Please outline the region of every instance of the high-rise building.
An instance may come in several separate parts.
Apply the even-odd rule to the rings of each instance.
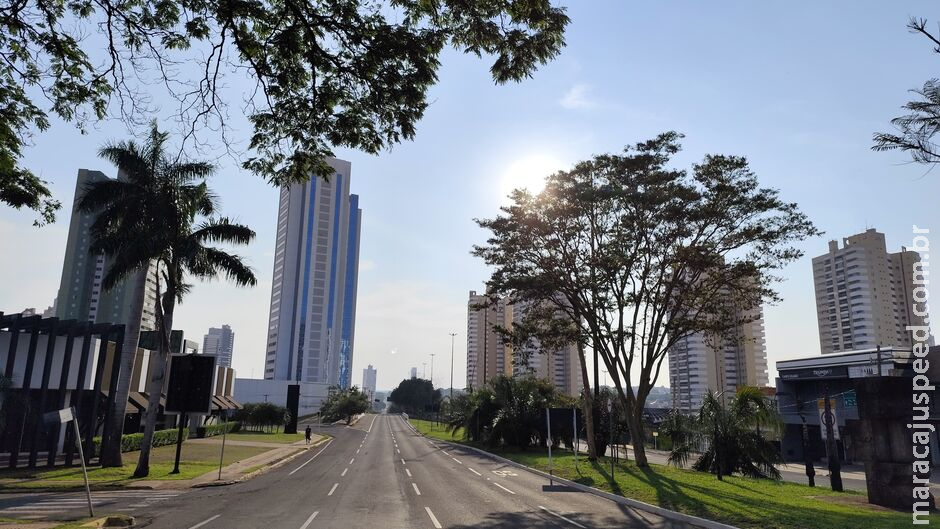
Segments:
[[[762,310],[758,308],[732,311],[729,316],[740,322],[728,336],[718,337],[697,333],[681,339],[668,351],[669,373],[673,407],[687,413],[697,412],[701,407],[704,395],[709,392],[732,394],[739,388],[745,386],[763,387],[768,385],[767,363]]]
[[[102,282],[109,265],[108,259],[104,255],[92,253],[90,247],[92,243],[90,228],[97,214],[78,211],[76,207],[87,185],[94,182],[105,181],[109,179],[103,172],[79,169],[69,228],[61,281],[55,304],[55,315],[61,319],[71,319],[129,325],[139,323],[142,329],[155,330],[156,280],[154,276],[155,266],[151,265],[148,270],[133,274],[108,291],[103,290]],[[128,340],[137,340],[133,332],[126,335]]]
[[[313,177],[308,182],[292,184],[281,189],[279,206],[269,323],[267,335],[265,378],[331,384],[345,388],[351,386],[351,370],[353,354],[361,217],[357,195],[349,195],[351,163],[331,158],[327,161],[336,172],[328,179]]]
[[[410,369],[410,378],[412,379],[416,379],[417,377],[417,367],[413,367],[411,368]]]
[[[925,325],[925,317],[913,314],[912,285],[912,274],[915,264],[920,262],[919,253],[902,248],[900,252],[887,253],[884,234],[869,228],[864,232],[844,238],[842,249],[836,241],[829,241],[829,252],[812,259],[821,350],[823,354],[875,348],[879,346],[909,348],[913,345],[912,335],[905,327]]]
[[[362,390],[367,396],[371,407],[375,399],[377,370],[370,364],[367,368],[363,369]]]
[[[581,391],[580,361],[575,344],[556,351],[545,351],[536,341],[519,351],[515,351],[511,345],[504,343],[496,327],[510,330],[526,316],[525,306],[511,304],[505,297],[490,302],[485,295],[470,291],[468,303],[467,386],[471,388],[479,387],[499,374],[512,376],[531,375],[547,380],[560,392],[577,397]]]
[[[212,355],[216,355],[216,365],[227,367],[231,367],[234,344],[234,333],[229,325],[223,325],[219,328],[210,328],[204,337],[202,349],[202,354]]]

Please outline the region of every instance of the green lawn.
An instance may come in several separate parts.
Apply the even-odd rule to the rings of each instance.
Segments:
[[[284,444],[289,444],[294,442],[304,440],[304,432],[289,434],[281,432],[273,433],[268,433],[252,431],[241,431],[228,434],[228,439],[241,441],[264,442]],[[221,440],[220,435],[212,438]]]
[[[603,458],[591,465],[581,456],[576,469],[572,452],[560,450],[553,453],[553,465],[555,475],[623,496],[688,514],[748,529],[898,529],[911,527],[911,513],[875,509],[868,505],[864,495],[855,492],[835,493],[826,488],[813,488],[798,484],[727,476],[722,482],[710,474],[658,465],[643,470],[631,462],[620,461],[615,467],[615,479],[611,479],[609,459]],[[544,450],[532,450],[524,452],[501,450],[493,453],[534,468],[548,472],[548,458]],[[461,435],[453,436],[427,421],[410,420],[417,429],[430,437],[450,441],[462,442]]]
[[[183,443],[179,474],[170,474],[173,468],[175,453],[175,445],[154,448],[151,455],[150,474],[145,480],[182,480],[195,478],[219,467],[220,445]],[[69,467],[26,469],[0,472],[0,490],[14,488],[79,488],[84,487],[81,466]],[[124,466],[115,468],[92,467],[88,469],[89,480],[96,485],[105,487],[126,485],[135,480],[131,477],[135,469],[139,452],[123,453]],[[270,448],[226,445],[223,464],[227,465],[270,450]]]
[[[419,419],[409,419],[412,425],[421,433],[431,438],[448,441],[463,442],[463,429],[461,428],[452,434],[446,430],[446,426],[442,423],[438,423]]]

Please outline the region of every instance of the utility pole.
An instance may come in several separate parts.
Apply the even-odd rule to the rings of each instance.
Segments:
[[[486,386],[487,366],[488,355],[487,353],[488,339],[489,335],[488,328],[488,318],[489,306],[484,307],[483,346],[483,369],[482,386]]]
[[[812,459],[809,453],[809,434],[805,416],[803,402],[801,401],[799,393],[796,393],[796,408],[802,422],[802,449],[805,467],[805,471],[808,481],[809,487],[815,487],[815,470]]]
[[[452,339],[451,361],[450,378],[450,397],[452,400],[453,394],[453,377],[454,355],[454,344],[455,336],[458,334],[453,332],[450,335]]]
[[[830,481],[832,490],[838,492],[843,492],[843,486],[841,476],[841,464],[834,433],[834,429],[839,427],[832,413],[829,395],[829,385],[825,386],[825,396],[823,421],[826,425],[826,441],[828,466],[830,471]]]
[[[431,353],[430,355],[431,359],[431,363],[430,378],[432,385],[432,390],[434,385],[433,382],[433,375],[434,359],[435,353]]]

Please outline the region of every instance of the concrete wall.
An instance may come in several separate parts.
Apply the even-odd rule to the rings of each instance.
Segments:
[[[278,405],[285,406],[287,401],[287,387],[297,382],[282,380],[250,379],[246,378],[236,378],[234,385],[234,399],[241,404],[265,402],[271,402]],[[321,403],[328,397],[330,385],[326,384],[301,382],[298,416],[310,415],[319,411]]]

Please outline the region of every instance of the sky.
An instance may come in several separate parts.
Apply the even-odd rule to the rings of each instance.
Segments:
[[[940,21],[936,3],[860,1],[806,2],[566,1],[571,21],[562,55],[522,83],[496,86],[488,73],[490,61],[448,50],[443,56],[439,83],[429,92],[430,105],[414,139],[375,156],[340,148],[336,155],[352,162],[352,192],[359,194],[363,215],[353,378],[358,385],[367,363],[378,368],[378,389],[393,389],[413,366],[430,378],[432,353],[436,386],[450,386],[451,332],[455,332],[453,385],[465,386],[467,297],[470,290],[482,290],[489,271],[469,250],[487,237],[472,219],[493,216],[511,188],[537,185],[546,174],[673,129],[685,134],[683,151],[674,159],[675,166],[688,168],[707,154],[745,155],[762,184],[780,189],[782,197],[799,205],[826,235],[802,242],[806,256],[783,270],[782,302],[764,311],[770,379],[779,360],[820,354],[810,258],[826,252],[828,242],[874,227],[886,234],[890,252],[911,245],[913,225],[930,228],[940,242],[940,173],[909,162],[903,154],[871,152],[872,133],[887,130],[914,88],[936,74],[940,58],[924,38],[911,34],[904,28],[910,15]],[[233,363],[240,377],[262,377],[277,211],[277,190],[224,157],[210,184],[222,199],[222,211],[255,228],[257,240],[241,252],[258,273],[258,286],[244,290],[222,282],[198,283],[176,312],[175,324],[198,342],[209,327],[230,324],[236,334]],[[65,213],[55,225],[33,228],[33,212],[0,209],[0,311],[11,312],[50,305],[58,289],[68,227]],[[99,169],[113,176],[117,172],[95,154],[104,142],[128,137],[124,125],[104,121],[83,136],[70,124],[54,121],[51,130],[34,137],[22,163],[47,180],[66,209],[71,205],[78,168]],[[251,131],[237,116],[232,120],[235,137],[246,138]],[[233,78],[229,90],[249,89]],[[668,385],[667,374],[657,384]]]

